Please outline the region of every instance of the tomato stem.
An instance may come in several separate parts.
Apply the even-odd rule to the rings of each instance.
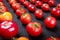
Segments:
[[[36,25],[38,24],[34,24],[35,27],[40,28]]]
[[[54,40],[54,38],[55,37],[51,36],[52,40]]]
[[[13,37],[13,40],[16,40],[18,38]]]

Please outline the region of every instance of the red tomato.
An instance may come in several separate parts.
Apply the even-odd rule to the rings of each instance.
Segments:
[[[3,0],[0,0],[0,2],[3,2]]]
[[[25,1],[26,0],[19,0],[19,1],[22,5]]]
[[[50,37],[46,38],[46,40],[59,40],[59,38],[55,37]]]
[[[3,2],[0,2],[0,6],[5,6]]]
[[[36,1],[37,0],[30,0],[30,2],[34,4]]]
[[[22,4],[26,7],[28,7],[29,4],[31,4],[27,1],[26,1]]]
[[[54,6],[55,0],[49,0],[48,3],[50,6]]]
[[[35,4],[37,7],[41,7],[42,3],[41,1],[36,1]]]
[[[44,2],[48,2],[48,0],[41,0]]]
[[[26,26],[26,30],[29,35],[35,37],[39,36],[42,32],[42,25],[40,23],[36,22],[31,22]]]
[[[35,11],[34,14],[36,18],[41,19],[43,17],[43,13],[42,10],[39,9]]]
[[[16,15],[19,17],[21,17],[22,14],[26,13],[26,10],[22,8],[16,10]]]
[[[13,37],[17,35],[18,31],[18,27],[16,23],[11,21],[5,21],[0,24],[0,28],[1,36],[6,39],[12,38]]]
[[[4,6],[0,6],[0,13],[3,13],[8,11],[8,9]]]
[[[49,5],[45,3],[46,4],[42,4],[42,8],[44,11],[48,11],[50,9]]]
[[[57,4],[57,7],[60,8],[60,4]]]
[[[44,23],[47,28],[54,28],[56,25],[56,19],[54,17],[48,16],[49,17],[45,18]]]
[[[29,11],[34,12],[35,10],[35,6],[31,4],[29,4],[27,8],[28,8]]]
[[[19,9],[20,8],[20,4],[18,3],[13,3],[12,5],[12,9],[15,10]]]
[[[31,15],[27,13],[25,14],[23,14],[20,18],[20,19],[23,24],[27,24],[31,22]]]

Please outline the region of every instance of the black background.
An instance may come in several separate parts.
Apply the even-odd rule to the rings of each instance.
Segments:
[[[48,12],[43,12],[44,16],[43,15],[43,19],[36,19],[33,14],[34,13],[29,12],[27,9],[27,8],[25,8],[22,4],[21,7],[23,7],[25,9],[26,9],[26,10],[30,15],[31,13],[32,19],[32,21],[36,21],[41,23],[42,25],[43,30],[41,34],[42,35],[40,35],[37,37],[32,37],[28,35],[25,28],[26,26],[21,23],[21,22],[16,15],[10,6],[7,2],[7,0],[3,0],[4,3],[10,12],[12,13],[13,17],[13,21],[15,21],[17,23],[18,27],[18,33],[17,37],[20,37],[21,35],[27,37],[31,40],[46,40],[44,39],[51,36],[58,37],[60,38],[60,18],[55,18],[57,19],[57,23],[55,28],[53,29],[47,29],[44,25],[43,21],[46,17],[50,15],[50,13]],[[60,0],[55,0],[55,5],[56,7],[57,3],[60,3]],[[3,38],[0,37],[0,40],[3,40]],[[51,8],[52,8],[52,7],[51,6]],[[38,8],[37,7],[37,9],[38,9]],[[5,40],[6,39],[4,39],[4,40]]]

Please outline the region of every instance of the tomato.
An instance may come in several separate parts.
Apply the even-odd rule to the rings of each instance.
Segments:
[[[0,0],[0,2],[3,2],[3,0]]]
[[[50,9],[49,5],[45,3],[46,4],[42,4],[42,8],[44,11],[48,11]]]
[[[41,1],[36,1],[35,4],[37,7],[41,7],[42,3]]]
[[[48,0],[41,0],[44,2],[48,2]]]
[[[60,8],[60,4],[57,4],[57,7]]]
[[[31,22],[31,15],[27,13],[25,14],[23,14],[20,18],[20,19],[23,24],[27,24]]]
[[[46,40],[59,40],[59,38],[55,37],[51,37],[53,36],[46,38]]]
[[[43,13],[41,9],[39,9],[34,12],[34,16],[39,19],[41,19],[43,17]]]
[[[9,10],[4,6],[0,6],[0,13],[7,12]]]
[[[54,17],[60,17],[60,9],[54,8],[52,8],[51,13]]]
[[[30,2],[34,4],[36,1],[37,0],[30,0]]]
[[[49,0],[48,3],[50,6],[54,6],[55,0]]]
[[[29,35],[35,37],[39,36],[42,32],[42,25],[40,23],[36,22],[31,22],[26,26],[26,30]]]
[[[19,0],[19,1],[22,5],[25,1],[26,0]]]
[[[13,3],[12,5],[12,9],[16,11],[16,10],[20,8],[20,4],[18,3]]]
[[[16,10],[16,15],[19,17],[21,17],[22,14],[26,13],[26,10],[22,8]]]
[[[0,2],[0,6],[5,6],[3,2]]]
[[[55,28],[56,24],[56,19],[54,17],[50,16],[49,15],[46,19],[45,17],[44,23],[47,28],[51,28],[51,29]]]
[[[34,12],[35,10],[35,6],[31,4],[29,4],[27,8],[28,8],[29,11]]]
[[[16,23],[11,21],[5,21],[0,24],[0,28],[1,36],[6,39],[9,39],[17,35],[18,31],[18,27]]]
[[[28,7],[29,4],[31,4],[27,1],[26,1],[22,4],[26,7]]]
[[[16,39],[18,40],[30,40],[26,37],[20,37],[18,38]]]
[[[6,20],[8,20],[12,21],[12,17],[13,18],[11,13],[9,12],[3,12],[5,13],[1,13],[0,16],[0,22],[2,22]]]

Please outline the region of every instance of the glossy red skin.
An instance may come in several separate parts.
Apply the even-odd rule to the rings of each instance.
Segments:
[[[28,7],[29,4],[31,4],[27,1],[26,1],[22,4],[26,7]]]
[[[0,32],[2,37],[6,39],[9,39],[17,35],[18,31],[18,27],[16,23],[11,21],[5,21],[1,23],[0,26]]]
[[[27,14],[23,14],[20,18],[21,22],[26,25],[27,24],[31,22],[31,15],[26,13]]]
[[[41,1],[36,1],[35,4],[37,7],[41,7],[42,3]]]
[[[25,1],[26,0],[19,0],[19,1],[22,5]]]
[[[50,6],[54,6],[55,0],[49,0],[48,3]]]
[[[41,0],[44,2],[48,2],[48,0]]]
[[[0,2],[3,2],[3,0],[0,0]]]
[[[36,22],[31,22],[26,26],[26,30],[29,35],[33,37],[35,37],[39,36],[42,32],[42,25],[40,23]],[[34,26],[35,23],[38,27]]]
[[[0,6],[5,6],[3,2],[0,2]]]
[[[16,11],[16,10],[20,8],[20,4],[18,3],[13,3],[12,5],[12,9]]]
[[[0,13],[3,13],[8,11],[8,9],[4,6],[0,6]]]
[[[34,4],[36,1],[37,0],[30,0],[30,2]]]
[[[39,19],[41,19],[43,17],[43,13],[42,10],[39,9],[34,12],[34,16]]]
[[[44,3],[46,4],[42,4],[42,9],[45,11],[49,11],[50,8],[48,4]]]
[[[47,40],[53,40],[52,37],[48,37],[48,38],[45,39]],[[59,38],[55,37],[54,36],[54,40],[59,40]]]
[[[22,14],[26,13],[26,10],[22,9],[17,9],[16,11],[16,15],[19,17],[21,17]]]
[[[46,28],[50,28],[51,29],[55,28],[56,24],[56,19],[54,17],[48,16],[49,17],[45,18],[44,23],[46,27]]]
[[[35,6],[31,4],[29,4],[27,8],[28,8],[29,11],[34,12],[35,10]]]
[[[58,5],[57,3],[57,8],[60,8],[60,2]]]

